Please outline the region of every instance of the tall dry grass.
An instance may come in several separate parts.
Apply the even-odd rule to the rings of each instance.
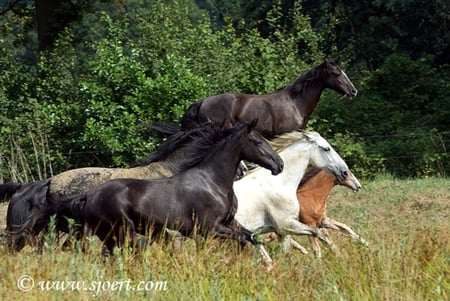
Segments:
[[[160,300],[421,300],[450,300],[450,294],[450,181],[446,179],[436,179],[398,180],[385,176],[363,184],[363,190],[357,194],[340,187],[334,189],[329,200],[329,216],[350,225],[370,243],[370,249],[352,242],[343,235],[331,232],[331,236],[340,249],[338,255],[324,247],[322,260],[315,259],[312,254],[303,255],[294,251],[286,256],[276,243],[269,244],[268,248],[276,264],[271,271],[267,271],[256,252],[249,246],[238,254],[235,242],[224,242],[208,239],[203,248],[197,249],[192,241],[187,241],[180,252],[171,256],[168,247],[161,242],[155,243],[142,254],[136,255],[126,251],[116,253],[112,260],[103,263],[99,255],[101,249],[97,240],[90,241],[86,254],[78,250],[64,251],[54,245],[51,237],[47,239],[47,246],[40,255],[28,247],[19,254],[9,254],[3,246],[0,250],[0,300],[105,300],[143,299]],[[302,237],[297,240],[309,248],[308,240]],[[21,292],[19,285],[30,290]]]

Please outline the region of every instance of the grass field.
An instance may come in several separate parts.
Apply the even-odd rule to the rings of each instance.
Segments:
[[[50,245],[40,255],[28,247],[18,254],[9,254],[4,247],[0,247],[0,300],[122,300],[126,299],[175,300],[409,300],[450,300],[450,179],[434,179],[398,180],[385,176],[372,181],[362,182],[363,190],[357,194],[337,186],[330,195],[328,215],[351,226],[370,243],[370,249],[352,242],[348,237],[334,232],[329,234],[340,249],[336,254],[323,246],[323,259],[315,259],[312,253],[304,255],[294,250],[286,256],[275,241],[266,246],[274,260],[274,268],[268,271],[252,247],[248,246],[238,255],[235,243],[209,240],[198,251],[192,241],[187,241],[179,253],[170,256],[168,248],[161,243],[155,243],[142,254],[134,255],[128,252],[116,253],[113,260],[102,263],[98,241],[92,240],[86,253],[74,250],[65,252]],[[311,249],[308,240],[302,236],[296,240]],[[2,204],[2,223],[6,205]]]

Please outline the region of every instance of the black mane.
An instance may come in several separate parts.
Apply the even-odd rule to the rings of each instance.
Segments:
[[[295,97],[306,89],[307,89],[310,84],[321,77],[324,72],[329,72],[331,68],[335,68],[338,67],[336,63],[330,61],[326,61],[314,68],[305,72],[298,77],[294,82],[279,90],[286,89],[290,90],[291,97]]]
[[[168,136],[168,138],[153,152],[146,158],[141,161],[137,166],[143,166],[147,165],[151,163],[165,160],[176,151],[190,144],[196,137],[214,135],[216,130],[213,128],[217,126],[215,126],[210,122],[206,122],[189,129],[183,130],[178,130],[175,126],[167,124],[161,123],[156,123],[151,125],[150,128],[157,131],[164,136]]]
[[[242,122],[238,122],[233,128],[223,128],[223,127],[213,123],[211,123],[210,128],[211,132],[201,132],[201,134],[193,137],[192,143],[186,146],[184,151],[187,155],[185,159],[181,162],[181,170],[185,170],[197,165],[201,162],[212,152],[219,148],[223,147],[223,144],[230,140],[230,139],[236,135],[241,135],[242,131],[247,130],[247,124]]]

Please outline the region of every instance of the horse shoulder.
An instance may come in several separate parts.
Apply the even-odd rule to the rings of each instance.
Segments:
[[[293,101],[289,97],[282,93],[278,93],[277,95],[271,95],[273,94],[254,96],[250,99],[257,104],[253,106],[248,105],[247,110],[242,112],[242,114],[247,114],[254,117],[260,117],[260,124],[258,124],[258,128],[263,128],[265,136],[272,136],[281,134],[301,128],[304,121],[304,117],[302,113]]]
[[[324,194],[318,186],[317,189],[299,189],[297,192],[297,196],[299,203],[300,207],[299,218],[300,221],[311,226],[318,226],[325,216],[326,214],[326,200],[329,194]],[[319,191],[316,190],[319,189]]]

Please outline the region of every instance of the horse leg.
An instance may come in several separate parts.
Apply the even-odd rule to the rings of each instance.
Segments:
[[[133,220],[122,210],[121,210],[124,220],[124,224],[121,228],[125,230],[124,232],[122,229],[122,236],[120,241],[121,245],[125,243],[125,239],[124,234],[127,233],[130,239],[130,246],[131,246],[133,250],[137,250],[136,237],[136,228]]]
[[[321,258],[322,256],[321,252],[321,248],[319,244],[319,242],[317,238],[313,236],[309,236],[309,239],[311,243],[315,257],[317,258]]]
[[[86,240],[91,237],[93,233],[92,228],[87,224],[89,223],[84,223],[82,231],[83,232],[78,234],[78,238],[81,242],[81,249],[83,253],[86,253]]]
[[[291,252],[293,246],[295,248],[304,254],[308,254],[308,252],[305,247],[302,246],[289,235],[278,235],[277,233],[279,240],[280,244],[281,244],[283,249],[285,253],[289,253]]]
[[[290,252],[292,248],[291,240],[291,236],[289,235],[280,235],[279,240],[280,243],[284,252],[287,254],[290,253]]]
[[[114,239],[111,237],[105,240],[107,241],[103,241],[102,254],[102,256],[104,260],[109,257],[112,257],[114,253],[113,254],[115,244],[116,244]]]
[[[261,242],[256,238],[255,234],[248,230],[242,226],[234,219],[231,224],[231,229],[219,224],[216,224],[215,229],[217,236],[225,239],[232,238],[240,242],[241,248],[244,247],[247,242],[250,242],[255,245],[256,248],[261,255],[265,264],[266,264],[268,271],[272,270],[273,265],[273,261]]]
[[[94,234],[99,238],[102,243],[102,249],[101,254],[104,262],[106,258],[112,256],[116,242],[114,236],[116,229],[116,225],[107,224],[105,223],[99,222],[97,226],[93,230],[89,225],[85,225],[84,230],[86,234],[91,228]]]
[[[173,237],[172,242],[170,253],[171,257],[175,252],[180,252],[183,243],[186,238],[187,237],[183,236],[180,232],[174,230],[166,229],[167,234],[168,234]]]
[[[328,245],[332,244],[327,236],[322,233],[319,229],[311,227],[307,225],[300,222],[294,218],[290,218],[282,224],[284,225],[281,230],[288,234],[303,235],[311,235],[315,236],[323,242]]]
[[[273,265],[273,261],[272,259],[264,247],[264,245],[262,244],[256,244],[255,246],[261,255],[264,262],[267,267],[268,272],[269,271],[272,269]]]
[[[301,245],[295,240],[290,236],[289,235],[290,241],[291,246],[298,250],[304,254],[308,254],[309,253],[306,248]]]
[[[343,232],[347,232],[354,240],[358,241],[364,245],[368,247],[369,245],[367,241],[365,240],[359,235],[351,228],[347,225],[343,223],[337,221],[327,217],[322,221],[322,227],[334,229]]]
[[[290,242],[292,246],[293,247],[298,250],[304,254],[308,254],[309,253],[306,248],[299,244],[296,240],[291,237],[290,238]],[[278,240],[278,235],[274,232],[270,232],[265,234],[265,243],[270,242],[274,240]]]

